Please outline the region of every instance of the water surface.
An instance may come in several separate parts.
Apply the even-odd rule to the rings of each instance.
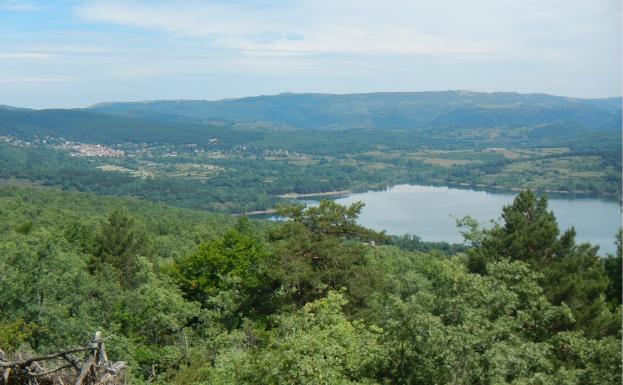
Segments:
[[[457,228],[455,219],[469,215],[482,222],[498,219],[503,206],[511,203],[516,194],[504,193],[494,193],[455,188],[412,185],[398,185],[383,191],[373,191],[362,193],[356,193],[335,199],[338,203],[345,204],[361,201],[366,204],[360,216],[360,224],[376,230],[386,230],[388,234],[416,234],[426,241],[446,241],[452,243],[462,243],[462,238]],[[615,251],[614,237],[621,224],[621,211],[618,203],[594,198],[553,198],[549,197],[549,207],[554,213],[562,230],[575,226],[578,242],[589,242],[600,246],[600,254]]]

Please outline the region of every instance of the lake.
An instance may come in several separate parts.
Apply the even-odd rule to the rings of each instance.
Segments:
[[[516,194],[508,193],[494,193],[455,188],[411,185],[398,185],[386,190],[352,194],[334,199],[339,203],[346,204],[361,201],[366,204],[358,221],[363,225],[376,230],[386,230],[388,234],[402,235],[406,233],[419,235],[424,241],[446,241],[452,243],[462,243],[462,238],[456,226],[455,218],[461,218],[467,214],[482,222],[500,217],[502,207],[512,202]],[[549,197],[549,207],[554,213],[562,230],[575,226],[577,234],[576,238],[578,242],[589,242],[600,246],[600,254],[615,251],[614,237],[621,224],[621,211],[618,203],[594,198],[557,198]],[[307,204],[313,204],[313,200],[306,199]]]

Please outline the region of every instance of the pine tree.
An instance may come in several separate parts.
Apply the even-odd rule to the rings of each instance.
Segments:
[[[502,211],[503,223],[495,226],[490,230],[472,231],[469,236],[476,240],[474,249],[469,253],[469,265],[473,272],[484,273],[488,264],[497,260],[525,261],[541,274],[540,283],[548,299],[556,305],[564,302],[572,309],[579,328],[592,335],[610,334],[617,330],[615,318],[605,305],[605,293],[609,283],[601,258],[597,255],[598,247],[587,244],[577,245],[575,239],[576,233],[574,227],[561,234],[553,212],[549,211],[547,197],[543,196],[538,198],[531,190],[520,192],[511,204],[504,207]]]

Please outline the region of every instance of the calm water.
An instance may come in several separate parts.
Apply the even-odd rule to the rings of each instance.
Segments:
[[[494,193],[453,188],[410,185],[397,185],[387,190],[358,193],[336,199],[341,205],[361,201],[366,204],[360,217],[360,223],[367,227],[378,230],[385,230],[390,234],[416,234],[426,241],[447,241],[453,243],[462,243],[462,238],[455,225],[455,219],[469,215],[482,222],[499,218],[503,206],[512,202],[516,194]],[[575,226],[578,241],[586,241],[600,246],[600,254],[615,251],[614,237],[621,224],[621,212],[618,203],[591,198],[553,198],[549,197],[549,207],[554,213],[562,230]]]

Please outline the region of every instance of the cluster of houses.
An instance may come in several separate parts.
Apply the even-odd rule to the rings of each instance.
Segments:
[[[71,142],[66,141],[59,144],[55,146],[56,148],[69,151],[72,153],[72,156],[89,157],[122,157],[125,155],[124,151],[115,149],[97,144],[90,144]]]

